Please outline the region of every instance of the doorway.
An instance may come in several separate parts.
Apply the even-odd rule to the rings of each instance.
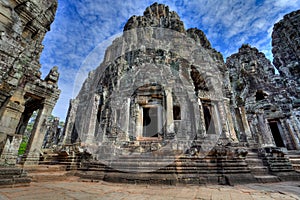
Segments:
[[[283,140],[281,136],[280,131],[278,126],[278,122],[276,121],[269,121],[269,124],[274,140],[277,147],[285,147]]]
[[[161,122],[160,124],[161,115],[160,117],[159,107],[155,106],[153,107],[143,107],[143,137],[158,137],[158,134],[161,128],[160,126]]]
[[[215,127],[214,117],[213,110],[213,106],[211,102],[209,101],[202,101],[202,105],[204,117],[206,132],[209,134],[216,134]]]

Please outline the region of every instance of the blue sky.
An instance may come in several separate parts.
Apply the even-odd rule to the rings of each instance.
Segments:
[[[143,11],[155,1],[145,0],[130,0],[126,1],[122,0],[58,0],[58,8],[55,20],[51,26],[51,31],[46,34],[43,43],[45,47],[40,60],[42,65],[41,71],[44,78],[53,66],[58,66],[60,74],[59,87],[62,91],[56,107],[54,108],[53,115],[60,117],[61,120],[65,120],[70,99],[75,98],[81,86],[89,71],[96,68],[100,63],[89,63],[85,62],[86,59],[95,48],[100,46],[103,51],[98,54],[104,53],[105,49],[116,36],[120,35],[127,20],[133,15],[142,15]],[[165,0],[156,2],[167,4],[171,10],[176,11],[187,28],[197,27],[204,32],[214,48],[222,53],[225,58],[238,51],[238,49],[244,42],[256,47],[272,60],[271,47],[271,34],[274,23],[280,20],[286,14],[292,11],[300,9],[300,0],[181,0],[177,1]]]

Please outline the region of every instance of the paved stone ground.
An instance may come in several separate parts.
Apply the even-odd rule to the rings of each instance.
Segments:
[[[89,200],[100,199],[109,200],[113,199],[120,200],[144,200],[149,199],[153,200],[178,199],[200,199],[225,200],[230,199],[253,200],[260,199],[258,200],[283,199],[287,200],[290,199],[300,199],[300,182],[286,182],[267,184],[250,184],[231,187],[232,186],[194,186],[190,185],[186,186],[181,185],[177,186],[153,185],[144,185],[122,184],[103,182],[81,182],[74,179],[69,179],[64,181],[32,183],[30,187],[4,188],[0,189],[0,200],[49,200],[47,199],[72,200],[80,199]]]

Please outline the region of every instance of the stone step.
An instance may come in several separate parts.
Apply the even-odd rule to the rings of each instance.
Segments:
[[[276,182],[280,182],[280,180],[277,176],[269,175],[256,175],[253,177],[255,177],[258,183],[269,183]]]
[[[29,173],[28,175],[32,180],[32,182],[45,182],[58,181],[62,181],[67,179],[69,175],[68,172],[57,172],[43,173],[39,172],[41,173],[35,172],[37,173]]]
[[[28,173],[43,172],[53,172],[66,171],[67,167],[68,166],[62,165],[36,165],[34,166],[23,166],[23,170],[24,168]]]
[[[0,188],[10,187],[25,186],[29,186],[31,179],[23,169],[14,166],[10,166],[8,167],[0,167]]]
[[[267,167],[263,166],[256,166],[258,167],[253,167],[249,168],[252,174],[257,175],[267,175],[269,170],[268,169]]]
[[[30,177],[14,177],[13,179],[11,178],[2,179],[1,177],[0,182],[0,188],[17,187],[22,187],[29,186],[31,181],[32,181]]]
[[[290,150],[287,155],[289,159],[290,163],[291,161],[292,167],[295,169],[293,170],[300,171],[300,151],[294,151],[290,152]]]
[[[263,166],[263,161],[261,159],[257,158],[252,158],[248,159],[247,157],[246,162],[249,166],[252,165],[256,166],[259,165]]]
[[[37,165],[35,166],[24,166],[24,170],[25,168],[28,173],[28,175],[32,180],[34,182],[47,182],[59,180],[64,180],[70,176],[74,174],[74,172],[72,171],[68,171],[68,166],[62,165]]]

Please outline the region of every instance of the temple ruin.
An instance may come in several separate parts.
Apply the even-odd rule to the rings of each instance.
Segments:
[[[257,49],[247,44],[242,45],[239,50],[224,61],[222,54],[213,48],[203,32],[196,28],[185,29],[183,23],[177,13],[169,10],[168,6],[155,3],[146,9],[142,16],[132,16],[124,26],[123,35],[115,39],[107,49],[103,60],[99,67],[89,73],[77,97],[71,100],[63,133],[59,129],[57,120],[47,126],[47,119],[58,98],[60,91],[57,86],[58,76],[57,67],[53,68],[45,79],[41,80],[39,71],[40,65],[38,60],[42,47],[41,42],[53,19],[57,5],[55,1],[46,3],[31,1],[14,1],[9,5],[0,4],[5,12],[1,13],[1,65],[0,156],[0,163],[15,167],[17,152],[25,127],[34,111],[39,111],[27,150],[20,162],[21,166],[44,164],[59,164],[67,166],[67,170],[75,170],[77,175],[83,179],[102,180],[127,183],[168,184],[184,183],[193,184],[237,184],[253,182],[270,182],[292,180],[300,180],[300,103],[299,64],[300,10],[285,15],[283,19],[274,25],[272,40],[274,59],[273,64]],[[279,73],[275,73],[274,65]]]
[[[7,176],[12,173],[13,167],[16,163],[18,155],[18,150],[27,124],[34,111],[38,112],[26,151],[21,161],[23,165],[31,165],[39,163],[42,144],[47,126],[47,121],[58,98],[60,93],[57,83],[59,77],[58,68],[54,66],[44,80],[41,79],[40,65],[39,60],[41,52],[43,48],[42,41],[47,31],[50,31],[50,25],[54,19],[57,6],[57,1],[30,1],[12,0],[8,1],[1,1],[0,6],[1,13],[0,14],[0,75],[0,166],[9,166],[0,170]],[[26,182],[23,175],[14,174],[14,180],[4,179],[3,182],[9,184],[13,184],[13,182]],[[19,173],[18,169],[14,170]]]
[[[81,161],[81,176],[87,178],[98,178],[111,181],[138,182],[154,182],[213,183],[227,183],[231,184],[256,181],[265,182],[283,180],[299,179],[299,174],[294,171],[299,169],[299,163],[295,157],[299,149],[299,85],[298,64],[299,56],[296,50],[300,45],[289,40],[299,38],[299,11],[287,15],[274,26],[273,41],[274,65],[281,74],[276,74],[273,66],[263,53],[259,52],[256,48],[246,44],[241,47],[238,52],[227,58],[225,64],[222,55],[213,48],[203,32],[196,28],[185,30],[183,23],[177,14],[164,5],[155,3],[146,9],[143,16],[132,16],[124,27],[123,37],[117,38],[107,50],[103,61],[97,69],[90,73],[76,99],[71,102],[64,134],[66,143],[80,143],[82,148],[91,155],[90,159]],[[281,42],[282,35],[287,35],[287,30],[291,38]],[[138,172],[138,174],[128,174],[123,172]]]

